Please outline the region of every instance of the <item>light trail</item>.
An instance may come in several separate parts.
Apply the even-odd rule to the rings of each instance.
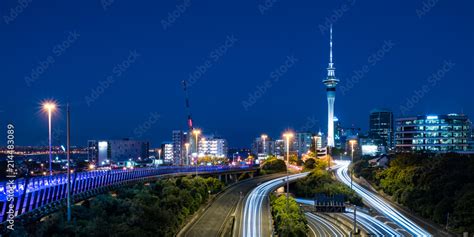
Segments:
[[[316,222],[314,226],[318,226],[319,223],[319,228],[323,229],[323,231],[327,234],[319,235],[322,237],[322,236],[335,237],[344,237],[346,236],[342,230],[338,228],[332,223],[325,219],[312,213],[307,212],[309,213],[305,213],[305,214],[309,220],[308,221],[314,220],[312,221]]]
[[[427,237],[432,235],[406,217],[384,200],[373,193],[367,190],[361,186],[354,182],[353,183],[353,188],[356,193],[360,196],[371,206],[379,212],[383,214],[411,234],[415,236],[420,236]],[[334,161],[341,165],[337,170],[336,175],[340,181],[350,187],[351,182],[348,173],[348,167],[351,162],[345,161]]]
[[[388,236],[397,237],[402,236],[392,228],[386,225],[380,221],[371,216],[366,214],[366,213],[358,211],[357,217],[357,221],[358,225],[362,225],[370,234],[374,234],[377,236]],[[303,199],[296,199],[297,202],[300,203],[308,205],[314,205],[314,201],[313,200]],[[347,208],[348,213],[344,213],[344,215],[348,217],[348,219],[352,220],[353,216],[353,209],[351,208]]]
[[[245,237],[257,237],[262,236],[262,219],[263,211],[262,209],[263,205],[263,201],[268,197],[269,193],[278,188],[282,186],[286,183],[286,177],[272,180],[264,183],[258,186],[250,193],[245,201],[244,208],[244,213],[242,219],[242,235]],[[308,172],[305,173],[297,174],[289,176],[289,180],[290,182],[307,176]]]

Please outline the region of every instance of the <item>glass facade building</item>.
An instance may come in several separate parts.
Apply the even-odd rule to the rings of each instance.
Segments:
[[[394,145],[394,121],[393,114],[390,110],[386,109],[375,109],[370,112],[369,119],[369,137],[376,139],[381,139],[384,145],[392,149]]]
[[[400,118],[396,120],[397,125],[396,132],[396,149],[399,151],[418,151],[441,152],[461,152],[469,150],[469,146],[471,134],[472,123],[466,115],[454,114],[448,114],[446,115],[433,115],[404,118]]]

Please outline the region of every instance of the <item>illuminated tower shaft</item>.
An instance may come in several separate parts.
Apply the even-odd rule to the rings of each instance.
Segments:
[[[328,106],[328,123],[327,146],[330,147],[334,147],[335,144],[334,139],[334,107],[336,91],[336,86],[339,81],[335,76],[335,69],[333,61],[333,57],[332,48],[333,44],[332,39],[332,26],[331,24],[330,35],[330,57],[329,66],[327,69],[328,73],[327,77],[323,82],[326,86]]]

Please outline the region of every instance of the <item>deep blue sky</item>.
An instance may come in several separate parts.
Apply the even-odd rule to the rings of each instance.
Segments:
[[[47,137],[47,119],[39,110],[39,102],[52,97],[64,105],[68,100],[72,104],[73,116],[72,143],[85,146],[87,139],[132,137],[138,134],[133,130],[148,120],[153,111],[161,116],[143,135],[141,139],[149,139],[155,147],[164,140],[169,140],[172,129],[186,129],[186,115],[181,82],[209,59],[211,52],[225,44],[226,38],[232,36],[238,40],[216,61],[211,61],[211,65],[190,89],[192,111],[196,126],[201,127],[206,133],[213,132],[228,138],[231,146],[249,146],[253,137],[263,132],[276,136],[285,128],[297,129],[309,125],[314,118],[320,122],[310,128],[325,130],[327,107],[324,86],[321,81],[325,77],[328,60],[328,33],[322,34],[318,26],[325,24],[326,18],[334,17],[334,51],[336,74],[342,87],[355,75],[354,71],[368,65],[369,69],[352,88],[343,94],[340,86],[336,100],[336,114],[345,126],[368,127],[368,112],[375,107],[392,108],[397,116],[401,114],[400,108],[425,85],[430,89],[408,110],[407,115],[462,112],[474,118],[473,93],[473,40],[474,4],[470,1],[452,1],[440,0],[419,18],[417,11],[423,9],[423,0],[386,1],[343,1],[300,1],[278,0],[262,14],[258,7],[266,1],[221,1],[189,0],[190,4],[170,26],[164,29],[162,23],[184,1],[125,1],[121,0],[89,1],[31,1],[21,8],[17,0],[5,0],[0,2],[0,79],[2,83],[2,98],[0,102],[0,121],[3,125],[12,120],[16,126],[17,143],[21,145],[34,145],[45,141]],[[110,75],[115,75],[114,66],[126,60],[134,49],[140,55],[89,107],[84,98]],[[241,103],[272,77],[271,73],[286,62],[288,55],[298,59],[247,111]],[[55,60],[29,87],[24,79],[50,57]],[[374,66],[368,57],[381,49],[385,41],[391,41],[395,44]],[[446,61],[454,63],[434,86],[428,77],[442,68]],[[59,52],[55,46],[67,40],[70,31],[80,34],[64,52]],[[65,131],[65,108],[54,116],[54,128]],[[348,4],[347,11],[338,17],[334,11],[343,9],[343,4]],[[56,144],[64,142],[65,134],[60,132]],[[19,10],[18,14],[12,13],[12,8]]]

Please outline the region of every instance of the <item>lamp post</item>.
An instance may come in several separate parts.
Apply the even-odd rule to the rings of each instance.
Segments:
[[[67,154],[67,222],[70,223],[71,221],[71,172],[70,168],[71,164],[70,159],[70,111],[69,104],[67,104],[67,142],[66,146]]]
[[[318,155],[317,148],[317,136],[313,136],[315,145],[314,148],[314,153],[316,159],[317,157],[317,153]]]
[[[48,128],[49,152],[49,169],[50,177],[52,174],[52,124],[52,113],[56,108],[56,104],[53,102],[47,102],[43,103],[43,108],[48,114]]]
[[[189,148],[190,144],[189,143],[185,143],[185,147],[186,153],[185,152],[186,156],[186,161],[188,165],[190,165],[189,154]]]
[[[263,152],[265,156],[265,158],[267,157],[266,150],[266,139],[269,137],[265,134],[261,135],[261,137],[263,141]]]
[[[198,162],[199,149],[198,144],[198,138],[201,133],[201,130],[197,129],[192,131],[195,136],[196,153],[195,167],[196,169],[195,171],[197,177],[198,174],[197,170]]]
[[[286,183],[287,189],[286,195],[287,201],[287,211],[289,214],[289,154],[290,156],[289,148],[290,148],[289,144],[290,140],[293,136],[293,133],[289,132],[286,132],[283,136],[285,137],[286,141],[287,160],[287,180],[287,185]]]
[[[357,141],[353,139],[349,141],[351,145],[351,162],[353,165],[354,157],[354,145]],[[351,180],[351,189],[353,189],[352,185],[353,181],[352,175],[353,171],[353,169],[352,167],[350,172]]]

